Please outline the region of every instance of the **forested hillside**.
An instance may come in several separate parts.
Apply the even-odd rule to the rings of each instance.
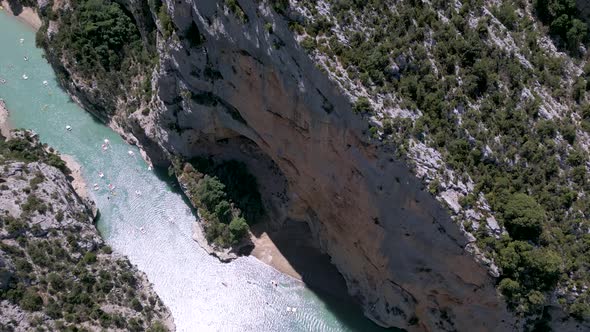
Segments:
[[[370,134],[377,140],[396,143],[399,151],[425,180],[431,193],[448,203],[457,220],[476,244],[472,249],[493,260],[489,270],[498,276],[498,287],[515,311],[525,316],[542,315],[544,306],[555,299],[579,319],[590,318],[590,298],[588,294],[590,254],[590,206],[588,174],[588,155],[590,124],[590,107],[587,90],[590,67],[587,62],[588,25],[580,17],[574,1],[441,1],[363,1],[329,0],[296,2],[276,1],[274,7],[286,13],[303,47],[354,102],[354,109],[372,123]]]

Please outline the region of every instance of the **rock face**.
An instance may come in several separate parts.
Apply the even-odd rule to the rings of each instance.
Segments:
[[[156,91],[148,113],[138,110],[129,116],[117,115],[113,118],[134,135],[155,163],[167,166],[172,155],[187,157],[208,155],[220,159],[237,159],[245,162],[260,181],[267,208],[278,227],[285,218],[307,222],[321,246],[345,278],[350,292],[361,302],[368,317],[383,326],[394,326],[415,330],[504,331],[513,329],[516,323],[496,291],[493,278],[464,249],[468,243],[440,203],[422,189],[422,185],[403,162],[394,159],[395,148],[367,139],[367,121],[352,112],[349,102],[311,61],[294,39],[284,20],[267,6],[256,1],[238,1],[238,8],[245,16],[235,14],[220,0],[205,1],[164,1],[177,31],[169,39],[158,41],[160,63],[151,84]],[[156,20],[156,11],[148,15],[138,2],[121,0],[122,4],[134,15],[139,27],[149,26],[148,20]],[[274,180],[286,182],[284,188],[272,190]],[[67,87],[75,94],[81,94],[74,82]],[[96,112],[101,106],[85,105]]]
[[[484,330],[508,330],[512,322],[487,273],[463,249],[467,243],[440,204],[421,189],[421,184],[402,163],[393,159],[394,150],[366,140],[366,121],[354,115],[347,101],[312,63],[296,43],[286,25],[278,16],[250,1],[241,1],[239,5],[249,20],[245,24],[232,15],[224,15],[223,1],[167,3],[181,40],[172,39],[160,44],[161,67],[154,80],[161,106],[148,119],[135,112],[137,136],[145,136],[170,153],[188,157],[206,155],[244,160],[254,169],[256,163],[247,161],[262,153],[274,162],[287,182],[288,201],[283,204],[283,216],[307,222],[323,248],[346,279],[350,292],[362,301],[367,315],[381,325],[430,330],[471,330],[476,326]],[[199,45],[191,45],[185,33],[194,23],[205,41]],[[272,24],[272,34],[266,27]]]
[[[0,165],[0,331],[29,331],[37,328],[52,331],[81,328],[91,331],[108,330],[145,330],[151,327],[174,331],[174,325],[169,311],[161,302],[144,275],[131,265],[127,259],[112,252],[104,243],[94,225],[93,203],[79,196],[64,173],[57,168],[43,162],[19,159],[17,150],[30,143],[29,149],[39,154],[40,144],[29,134],[17,133],[9,144],[1,142]]]

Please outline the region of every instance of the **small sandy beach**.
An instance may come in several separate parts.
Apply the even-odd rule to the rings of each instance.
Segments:
[[[321,252],[306,222],[287,220],[279,229],[268,232],[264,224],[253,225],[252,231],[255,235],[250,238],[255,246],[250,254],[262,262],[281,272],[305,283],[307,287],[313,290],[328,294],[343,301],[355,302],[348,294],[345,280],[331,261],[329,256]]]
[[[266,232],[257,237],[252,234],[251,239],[255,246],[251,254],[253,256],[262,262],[274,268],[282,273],[290,276],[302,282],[302,277],[293,267],[280,251],[276,245]]]
[[[39,16],[35,10],[31,8],[27,7],[22,7],[21,12],[17,15],[15,15],[18,19],[28,25],[36,31],[42,26],[42,22]],[[14,11],[10,7],[7,0],[2,0],[1,5],[4,10],[10,14],[14,15]]]
[[[61,159],[65,161],[67,166],[71,170],[72,184],[73,188],[80,197],[85,199],[89,199],[88,192],[88,188],[86,183],[82,176],[81,166],[77,163],[73,157],[69,155],[61,154]]]

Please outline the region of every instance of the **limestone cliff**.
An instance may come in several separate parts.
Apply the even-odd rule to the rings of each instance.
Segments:
[[[79,196],[64,171],[69,172],[64,163],[57,155],[45,151],[32,132],[17,132],[9,142],[0,141],[0,331],[60,330],[81,329],[90,331],[109,330],[174,330],[171,314],[161,302],[144,275],[131,265],[127,259],[115,253],[104,243],[94,225],[93,203]]]
[[[315,65],[294,39],[286,21],[263,2],[243,0],[231,8],[222,1],[164,1],[164,10],[172,19],[174,30],[168,38],[157,11],[140,2],[120,0],[142,31],[156,21],[160,32],[157,43],[159,58],[151,83],[156,93],[148,103],[138,105],[139,109],[127,116],[126,107],[112,98],[105,104],[100,98],[109,92],[97,91],[80,79],[62,82],[88,108],[105,120],[112,120],[133,135],[155,163],[166,166],[173,155],[188,157],[209,155],[219,159],[237,159],[245,162],[260,181],[267,208],[278,226],[287,218],[307,222],[321,246],[346,279],[349,290],[363,305],[366,315],[381,325],[401,327],[413,330],[505,331],[515,329],[517,324],[494,287],[494,279],[465,250],[467,241],[442,205],[422,188],[422,184],[404,163],[395,159],[395,148],[368,138],[367,120],[353,114],[349,102]],[[55,65],[75,76],[65,59],[51,59]],[[116,107],[118,112],[105,111],[105,107]],[[57,28],[58,22],[50,22],[49,27]]]

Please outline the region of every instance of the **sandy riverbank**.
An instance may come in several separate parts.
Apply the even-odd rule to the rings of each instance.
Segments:
[[[9,114],[4,102],[1,98],[0,101],[0,134],[4,137],[9,139],[11,127],[9,123],[9,119],[8,118]]]
[[[266,230],[267,225],[259,224],[253,226],[252,231],[255,235],[251,239],[255,246],[250,254],[262,262],[281,272],[305,283],[307,287],[315,291],[328,294],[342,301],[353,303],[354,301],[348,294],[345,280],[331,261],[330,257],[322,252],[315,241],[313,235],[305,222],[286,220],[280,228],[272,231]]]
[[[15,9],[11,8],[7,0],[2,0],[1,3],[2,8],[10,14],[14,15],[21,21],[28,25],[36,31],[41,27],[42,23],[41,19],[37,13],[33,8],[27,7],[22,7],[18,9],[14,8]]]
[[[262,262],[272,267],[282,273],[290,276],[302,282],[302,277],[289,262],[266,232],[264,232],[258,237],[251,235],[251,240],[254,244],[254,248],[250,254]]]
[[[71,171],[72,183],[71,181],[73,187],[76,192],[80,197],[85,199],[89,199],[88,188],[86,183],[82,176],[81,166],[77,163],[73,157],[69,155],[62,154],[60,156],[62,160],[64,160],[67,166]]]

